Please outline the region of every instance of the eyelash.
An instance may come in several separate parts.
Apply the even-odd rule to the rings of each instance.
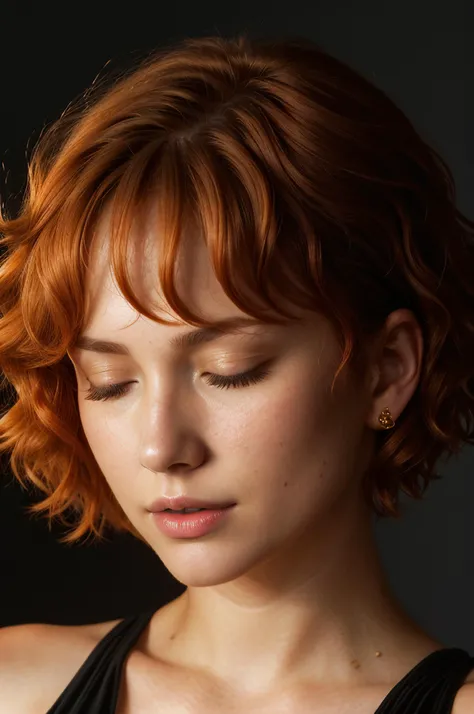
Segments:
[[[226,376],[214,374],[210,374],[207,379],[207,383],[220,389],[239,388],[252,385],[262,381],[270,374],[270,370],[263,369],[263,367],[258,367],[252,370],[234,375]],[[106,387],[96,387],[92,384],[88,390],[85,399],[95,401],[117,400],[128,392],[128,387],[134,382],[123,383],[113,384]]]

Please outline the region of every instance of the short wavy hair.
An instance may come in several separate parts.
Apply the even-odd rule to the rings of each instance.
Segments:
[[[438,458],[456,453],[464,443],[473,443],[474,287],[474,224],[456,208],[453,174],[436,150],[423,141],[408,118],[381,89],[305,37],[251,39],[245,32],[232,38],[214,37],[189,38],[155,51],[118,76],[102,78],[43,133],[29,160],[27,188],[17,216],[0,218],[2,257],[0,280],[0,363],[5,391],[12,397],[0,420],[0,453],[9,452],[12,472],[25,489],[34,484],[46,497],[27,511],[47,514],[50,528],[55,517],[71,528],[62,542],[72,544],[84,535],[102,537],[105,525],[140,536],[118,504],[89,448],[79,417],[75,373],[68,353],[81,331],[86,310],[85,285],[88,255],[95,228],[106,204],[114,207],[109,259],[122,294],[138,312],[159,323],[165,322],[137,301],[126,267],[132,223],[153,205],[164,219],[158,276],[165,299],[182,320],[197,327],[209,324],[177,295],[173,273],[184,223],[195,221],[203,233],[217,279],[230,299],[245,313],[267,322],[268,306],[285,322],[294,318],[277,300],[322,313],[333,323],[344,352],[335,379],[345,365],[360,368],[365,346],[394,309],[412,309],[422,330],[425,345],[419,386],[392,430],[377,432],[373,461],[364,476],[365,497],[379,517],[399,517],[399,491],[420,499],[435,474]]]

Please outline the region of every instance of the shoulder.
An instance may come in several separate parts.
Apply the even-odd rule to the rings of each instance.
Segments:
[[[470,672],[463,685],[459,690],[455,698],[451,714],[472,714],[474,711],[474,670]]]
[[[31,714],[46,711],[52,706],[97,644],[121,619],[89,625],[69,626],[42,624],[28,624],[5,627],[0,630],[0,714]]]

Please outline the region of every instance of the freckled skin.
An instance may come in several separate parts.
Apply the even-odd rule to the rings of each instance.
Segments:
[[[410,400],[418,383],[422,352],[421,330],[411,312],[402,309],[391,314],[370,351],[364,380],[343,372],[332,395],[329,388],[342,355],[332,325],[319,314],[299,311],[302,321],[283,327],[250,328],[244,335],[229,336],[178,359],[167,345],[170,335],[191,327],[160,325],[143,317],[134,323],[136,313],[114,286],[103,249],[94,253],[88,284],[87,334],[128,344],[132,357],[72,351],[79,389],[79,408],[84,431],[99,466],[124,511],[171,573],[188,587],[184,594],[151,619],[148,652],[163,658],[163,622],[173,623],[166,641],[166,657],[183,667],[198,667],[243,694],[307,678],[350,685],[400,673],[439,646],[411,621],[391,594],[377,554],[368,510],[360,494],[360,480],[372,454],[379,413],[388,405],[395,421]],[[238,504],[219,528],[204,537],[185,541],[168,538],[159,531],[145,507],[160,496],[182,494],[218,501],[231,500]],[[195,237],[185,245],[178,287],[185,300],[200,312],[217,319],[240,314],[213,275],[204,242]],[[234,389],[219,389],[206,383],[203,373],[232,374],[251,369],[269,359],[269,375],[257,384]],[[154,262],[137,260],[131,265],[139,296],[156,302]],[[89,379],[96,384],[133,381],[129,393],[107,402],[85,400]],[[106,220],[98,231],[98,248],[106,246]]]

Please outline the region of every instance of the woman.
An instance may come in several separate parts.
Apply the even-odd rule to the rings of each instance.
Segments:
[[[473,442],[473,224],[456,209],[452,173],[387,96],[354,71],[306,40],[252,40],[243,35],[234,39],[198,38],[158,51],[124,77],[69,110],[41,141],[30,164],[28,192],[20,216],[1,222],[7,252],[1,271],[0,366],[19,398],[1,420],[2,451],[10,450],[12,470],[22,484],[33,482],[47,494],[32,510],[64,521],[68,507],[76,515],[66,543],[90,534],[100,538],[106,525],[131,532],[149,546],[187,590],[158,611],[78,628],[28,623],[0,632],[2,708],[12,714],[139,714],[189,712],[468,714],[474,710],[474,660],[464,649],[448,648],[417,627],[391,592],[375,546],[370,517],[398,517],[400,490],[418,499],[434,476],[437,459]],[[168,513],[189,507],[203,512]]]

